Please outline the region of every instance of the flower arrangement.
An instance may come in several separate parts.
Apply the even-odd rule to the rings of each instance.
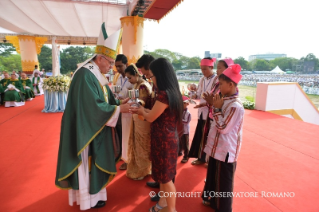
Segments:
[[[58,75],[60,76],[50,77],[48,78],[43,80],[43,89],[51,91],[58,91],[67,92],[69,89],[70,84],[71,80],[72,79],[68,76],[64,75]]]
[[[243,105],[245,109],[247,109],[254,110],[255,108],[255,98],[251,96],[246,96],[245,99],[246,97],[246,101],[243,102]]]

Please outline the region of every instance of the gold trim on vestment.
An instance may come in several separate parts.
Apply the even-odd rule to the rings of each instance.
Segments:
[[[95,162],[95,165],[102,171],[108,174],[113,174],[114,175],[118,173],[116,172],[110,172],[106,170],[101,167]]]
[[[74,171],[75,173],[76,168],[77,170],[78,168],[82,163],[82,159],[80,162],[70,173],[63,177],[58,179],[58,181],[61,181],[65,179],[70,176]]]
[[[77,155],[79,156],[83,150],[87,147],[96,136],[101,132],[108,122],[112,117],[117,108],[117,106],[115,106],[115,110],[114,110],[112,115],[102,127],[94,134],[91,138],[78,153]],[[58,181],[61,181],[67,178],[68,177],[81,165],[82,161],[81,159],[81,161],[69,174],[64,177],[58,179]],[[103,93],[104,95],[104,91],[102,85],[99,83],[101,87]],[[106,98],[105,95],[104,96],[103,94],[104,98]],[[106,102],[108,102],[107,99]]]
[[[102,190],[104,188],[114,179],[115,175],[111,175],[105,185],[101,187],[103,188],[99,189]]]
[[[71,188],[73,187],[64,188],[57,185],[54,185],[60,189],[65,190],[73,189]]]
[[[98,45],[97,45],[95,49],[95,53],[97,54],[101,54],[111,58],[115,60],[116,59],[117,51],[104,46]]]

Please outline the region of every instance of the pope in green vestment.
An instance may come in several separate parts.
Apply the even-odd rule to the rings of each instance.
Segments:
[[[116,173],[116,162],[120,157],[120,151],[115,149],[117,145],[114,144],[114,129],[105,125],[112,116],[120,102],[114,98],[113,94],[107,85],[102,87],[95,75],[89,69],[82,67],[77,71],[72,80],[69,91],[66,107],[62,119],[58,160],[55,184],[61,188],[79,190],[79,184],[77,168],[82,164],[81,153],[89,144],[90,149],[89,154],[90,158],[89,162],[90,170],[90,194],[96,194],[110,182]]]
[[[64,189],[68,189],[69,204],[71,207],[75,201],[80,206],[80,210],[103,207],[107,199],[106,186],[114,177],[116,173],[116,162],[121,158],[121,148],[114,126],[115,128],[120,113],[128,113],[131,105],[127,104],[129,98],[119,101],[114,98],[113,94],[108,86],[108,81],[103,74],[107,74],[114,64],[121,36],[121,30],[117,31],[110,36],[108,36],[105,30],[105,24],[103,22],[94,55],[86,61],[80,64],[78,68],[73,75],[68,94],[67,102],[62,119],[56,176],[55,183],[57,187]]]
[[[35,96],[33,90],[33,86],[30,79],[26,77],[26,74],[24,73],[22,73],[22,78],[20,80],[22,84],[25,91],[25,100],[30,100],[34,98],[35,98]]]
[[[4,98],[4,102],[23,102],[24,100],[24,96],[23,96],[25,92],[22,84],[17,78],[16,80],[16,76],[12,74],[12,77],[8,83],[7,86],[7,88],[9,84],[10,84],[14,85],[16,89],[20,90],[19,91],[15,90],[9,90],[5,91]]]

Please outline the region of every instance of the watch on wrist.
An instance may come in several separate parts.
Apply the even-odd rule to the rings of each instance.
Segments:
[[[214,108],[214,112],[216,113],[221,112],[221,109],[219,108]]]

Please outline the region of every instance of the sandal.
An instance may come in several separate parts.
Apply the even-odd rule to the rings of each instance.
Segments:
[[[185,163],[188,162],[188,158],[183,158],[181,161],[181,163]]]
[[[205,163],[197,159],[191,162],[193,163],[190,164],[195,165],[199,165]]]
[[[132,179],[138,181],[139,180],[143,180],[145,178],[143,177],[138,177],[140,178],[136,178]]]
[[[202,204],[203,202],[203,205],[208,206],[210,206],[210,202],[208,201],[203,200]]]
[[[121,170],[126,170],[127,168],[127,163],[124,162],[119,168]]]
[[[155,204],[157,205],[155,205],[149,209],[149,212],[158,212],[164,208],[168,206],[163,207],[161,206],[157,203]],[[157,210],[155,210],[156,207]]]

